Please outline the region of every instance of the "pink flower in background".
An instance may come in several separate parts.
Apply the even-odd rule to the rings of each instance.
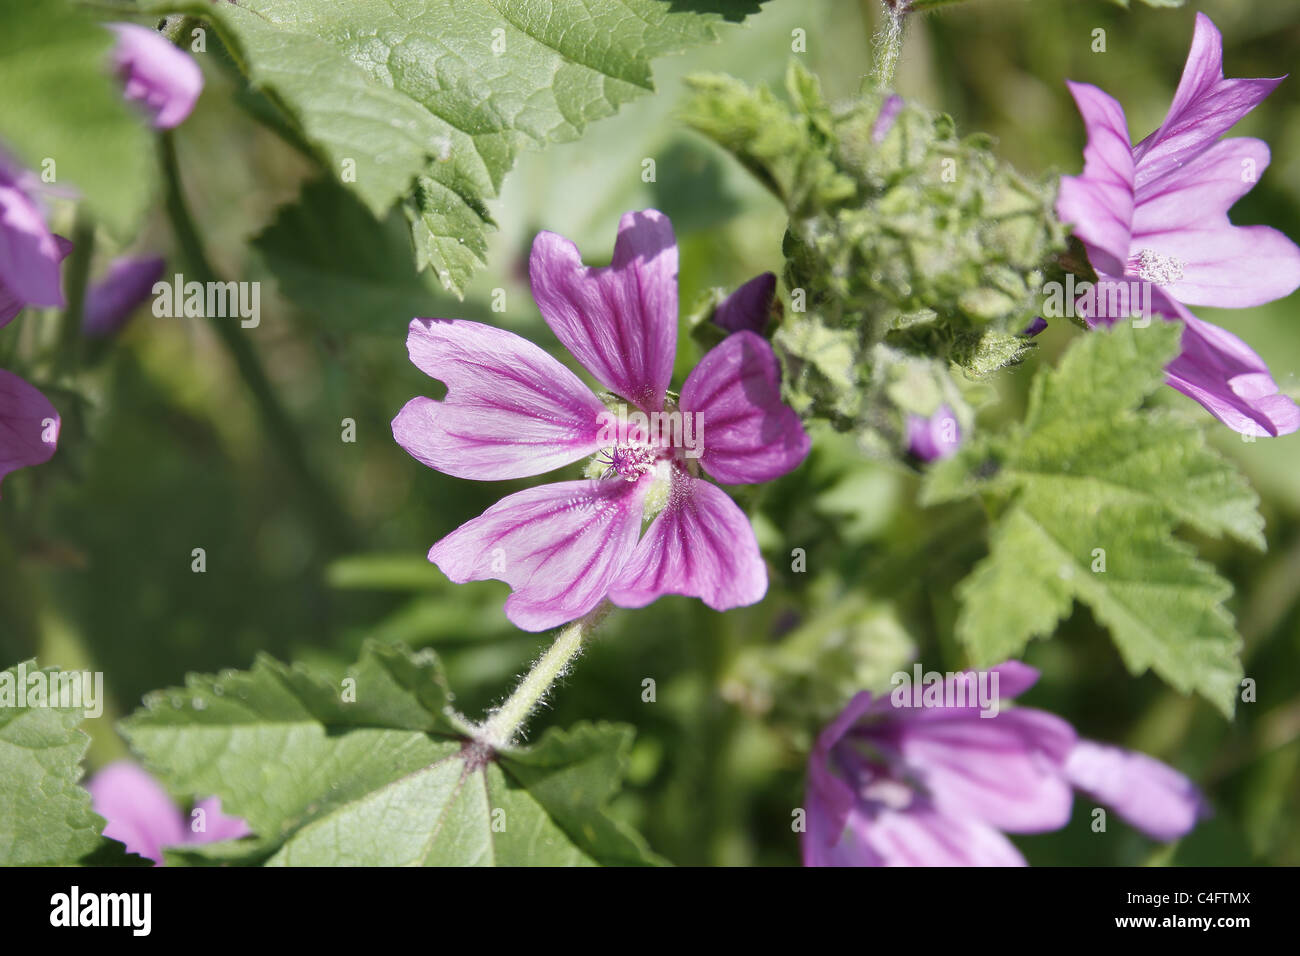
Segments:
[[[61,288],[60,266],[73,244],[49,231],[44,212],[37,198],[39,181],[0,151],[0,328],[8,324],[27,305],[62,307],[65,303]],[[48,461],[55,451],[61,422],[58,414],[42,393],[18,376],[0,368],[0,482],[12,471]]]
[[[810,757],[806,796],[807,828],[802,838],[803,861],[808,866],[1024,866],[1025,860],[1003,833],[1038,833],[1062,828],[1070,820],[1074,789],[1112,808],[1119,816],[1150,837],[1166,841],[1183,836],[1208,812],[1203,796],[1186,777],[1147,755],[1079,739],[1069,723],[1045,711],[1023,707],[983,709],[968,697],[919,707],[897,707],[890,696],[861,692],[820,735]],[[998,702],[1005,702],[1031,688],[1039,672],[1018,661],[1008,661],[983,673]],[[976,672],[965,672],[961,678],[980,679]],[[955,688],[956,679],[949,677],[944,687]]]
[[[1131,146],[1123,107],[1104,92],[1089,84],[1068,84],[1087,126],[1088,138],[1083,175],[1062,178],[1057,205],[1058,217],[1073,225],[1101,282],[1142,282],[1154,285],[1153,312],[1184,321],[1183,356],[1170,369],[1169,384],[1200,402],[1225,424],[1244,434],[1277,435],[1300,429],[1300,409],[1279,391],[1262,360],[1240,340],[1192,316],[1184,306],[1249,307],[1276,300],[1300,287],[1300,249],[1283,234],[1267,226],[1233,226],[1227,210],[1253,186],[1271,160],[1267,144],[1254,138],[1218,139],[1222,134],[1269,95],[1282,79],[1224,79],[1222,64],[1222,37],[1208,17],[1198,13],[1191,49],[1169,112],[1159,128],[1136,146]],[[1125,316],[1109,313],[1113,301],[1101,296],[1085,316],[1091,324],[1115,321]]]
[[[756,602],[766,592],[766,571],[748,518],[721,489],[699,477],[701,469],[720,482],[745,483],[771,481],[801,463],[810,443],[795,413],[781,402],[778,363],[767,341],[750,331],[735,332],[704,356],[675,398],[668,393],[677,339],[677,248],[669,219],[653,209],[623,215],[610,267],[587,268],[573,243],[549,231],[536,236],[529,265],[533,295],[549,327],[589,373],[622,400],[618,417],[571,371],[539,347],[509,332],[464,320],[416,319],[411,324],[407,347],[417,367],[448,385],[446,399],[412,398],[393,421],[394,439],[416,459],[446,474],[478,480],[501,480],[540,474],[597,454],[603,477],[549,484],[512,494],[435,544],[428,556],[455,582],[496,578],[512,586],[505,608],[511,621],[525,630],[544,630],[585,615],[606,598],[623,607],[640,607],[667,593],[697,596],[719,611]],[[657,414],[681,430],[647,430],[646,421]],[[657,516],[641,536],[647,505]]]
[[[772,305],[775,296],[776,276],[770,272],[765,272],[741,285],[716,307],[712,321],[729,333],[748,330],[761,335],[771,317]]]
[[[903,99],[896,94],[890,94],[884,101],[871,129],[871,139],[873,143],[878,144],[882,143],[888,135],[904,105]]]
[[[46,223],[45,212],[38,199],[39,181],[35,175],[21,168],[0,151],[0,328],[8,323],[27,305],[61,307],[65,305],[60,278],[60,264],[72,248],[71,242],[52,233]]]
[[[189,116],[203,88],[203,74],[193,58],[153,29],[129,23],[115,23],[106,25],[118,36],[113,56],[116,68],[125,85],[124,94],[129,101],[139,104],[148,114],[153,125],[161,129],[175,128]]]
[[[49,460],[56,450],[61,421],[57,412],[41,392],[16,375],[0,368],[0,482],[11,472],[21,468],[41,464]]]
[[[907,440],[909,452],[921,461],[929,462],[949,457],[960,447],[962,436],[959,424],[950,406],[944,404],[928,418],[909,414],[907,421]]]
[[[195,809],[203,811],[203,831],[196,832],[178,807],[154,778],[135,764],[123,761],[107,765],[85,785],[91,796],[93,810],[107,820],[103,835],[124,843],[127,849],[163,865],[163,847],[217,842],[249,835],[251,831],[244,820],[222,814],[218,798],[210,798],[196,802]]]
[[[88,337],[99,338],[110,336],[122,328],[136,308],[151,296],[154,283],[160,279],[165,269],[165,261],[159,257],[122,257],[113,261],[103,275],[91,285],[87,292],[83,320],[83,331]]]

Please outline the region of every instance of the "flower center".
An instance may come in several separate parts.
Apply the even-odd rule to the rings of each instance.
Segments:
[[[904,782],[898,780],[886,778],[879,778],[872,781],[861,788],[860,796],[869,802],[896,810],[903,810],[910,806],[913,801],[915,794],[914,790]]]
[[[654,470],[660,453],[658,446],[646,443],[632,442],[615,446],[608,454],[609,465],[620,478],[627,481],[635,481]]]
[[[1158,285],[1167,285],[1183,279],[1185,265],[1183,261],[1174,256],[1162,254],[1145,247],[1129,262],[1135,268],[1140,278]]]

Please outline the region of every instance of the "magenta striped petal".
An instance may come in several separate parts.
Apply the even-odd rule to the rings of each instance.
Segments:
[[[752,527],[742,510],[720,489],[705,481],[675,472],[668,507],[656,517],[610,589],[610,600],[623,607],[643,607],[666,593],[700,597],[709,607],[720,611],[756,603],[764,596],[767,586],[767,574]]]
[[[654,209],[627,213],[621,219],[611,266],[593,269],[584,265],[576,245],[553,232],[540,232],[533,243],[530,264],[532,293],[543,316],[561,342],[595,378],[606,387],[649,413],[661,411],[676,352],[678,296],[677,286],[678,252],[670,221]]]
[[[949,814],[970,815],[1009,832],[1039,832],[1061,828],[1070,818],[1073,797],[1070,786],[1058,769],[1073,745],[1076,736],[1069,724],[1053,715],[1030,708],[1015,708],[988,718],[965,715],[946,720],[912,721],[900,726],[897,745],[902,758],[919,773],[936,805]]]
[[[1186,229],[1150,235],[1143,241],[1160,254],[1175,257],[1183,263],[1183,278],[1163,285],[1170,295],[1182,303],[1229,308],[1240,308],[1260,305],[1288,295],[1300,285],[1300,249],[1279,231],[1267,226],[1232,227],[1225,222],[1223,226],[1201,229]]]
[[[509,495],[435,544],[428,556],[455,583],[493,578],[505,581],[514,591],[504,604],[507,617],[522,630],[540,631],[574,620],[592,610],[603,598],[634,549],[640,529],[647,480],[632,482],[615,479],[562,482],[544,485]]]
[[[1079,740],[1066,763],[1066,772],[1074,786],[1111,808],[1133,826],[1154,839],[1168,841],[1180,838],[1192,829],[1199,820],[1209,816],[1209,807],[1199,789],[1185,776],[1168,766],[1144,754],[1086,740]]]
[[[801,463],[808,453],[811,443],[796,413],[781,400],[779,364],[768,342],[751,331],[733,333],[705,355],[688,377],[681,391],[681,411],[698,413],[703,423],[703,468],[718,481],[731,484],[766,482],[787,473]]]
[[[484,480],[508,479],[541,474],[579,460],[599,450],[600,417],[606,409],[579,378],[543,349],[511,332],[466,320],[416,319],[411,322],[407,343],[412,362],[427,374],[446,383],[449,391],[442,402],[419,396],[408,402],[391,423],[395,440],[416,459],[440,471],[457,477]]]
[[[1085,165],[1082,175],[1077,177],[1062,176],[1056,207],[1058,218],[1074,226],[1074,233],[1085,243],[1091,263],[1097,270],[1121,274],[1129,254],[1131,229],[1134,213],[1134,165],[1125,114],[1120,104],[1094,85],[1069,82],[1068,86],[1085,122],[1088,140],[1084,151]]]
[[[1252,189],[1271,162],[1270,149],[1264,141],[1248,137],[1237,137],[1217,142],[1176,169],[1138,191],[1133,223],[1134,245],[1140,248],[1143,236],[1149,233],[1167,232],[1182,228],[1203,228],[1210,223],[1226,223],[1228,211],[1234,203]]]
[[[1027,865],[1024,858],[1011,842],[994,827],[976,817],[951,815],[924,804],[900,810],[885,808],[869,817],[857,811],[850,815],[848,829],[879,861],[860,865],[924,867],[1010,867]]]
[[[1290,434],[1300,429],[1300,409],[1292,399],[1282,394],[1263,360],[1242,340],[1226,330],[1198,318],[1179,306],[1184,325],[1181,354],[1166,367],[1168,384],[1197,401],[1219,420],[1238,433],[1260,437]]]
[[[55,453],[61,422],[58,413],[41,392],[13,373],[0,369],[0,482],[12,471],[48,461]]]
[[[1134,182],[1139,190],[1145,190],[1158,179],[1173,172],[1209,146],[1271,93],[1283,79],[1224,79],[1222,59],[1222,36],[1209,18],[1198,11],[1192,43],[1182,76],[1166,118],[1159,128],[1135,147],[1133,152],[1136,165]]]

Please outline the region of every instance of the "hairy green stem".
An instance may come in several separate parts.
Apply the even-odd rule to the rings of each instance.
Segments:
[[[358,539],[342,507],[328,487],[318,479],[291,419],[281,403],[257,353],[238,323],[219,319],[213,322],[213,327],[249,389],[261,420],[276,448],[299,485],[303,504],[321,535],[338,549],[346,550],[354,548]],[[168,131],[160,136],[160,152],[165,181],[167,212],[187,269],[195,280],[204,283],[217,281],[183,195],[173,135]]]
[[[603,602],[585,616],[563,628],[552,645],[522,678],[513,693],[478,729],[475,739],[495,750],[510,746],[519,735],[528,719],[541,702],[555,681],[567,673],[572,663],[583,649],[586,640],[607,615],[612,606],[607,602]]]
[[[910,8],[909,0],[882,0],[884,23],[875,38],[876,50],[876,62],[873,76],[877,89],[883,90],[891,88],[901,51],[903,36],[903,21]]]

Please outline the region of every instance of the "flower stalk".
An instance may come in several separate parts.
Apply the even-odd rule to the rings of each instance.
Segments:
[[[876,63],[873,77],[877,89],[883,90],[892,88],[894,77],[901,52],[903,36],[903,20],[910,8],[909,0],[881,0],[884,13],[884,23],[875,38],[876,50]]]
[[[522,678],[511,695],[478,729],[474,739],[496,750],[508,747],[517,739],[528,719],[540,704],[556,680],[565,675],[585,646],[586,641],[605,618],[613,606],[607,601],[603,601],[588,614],[564,627],[551,646]]]

